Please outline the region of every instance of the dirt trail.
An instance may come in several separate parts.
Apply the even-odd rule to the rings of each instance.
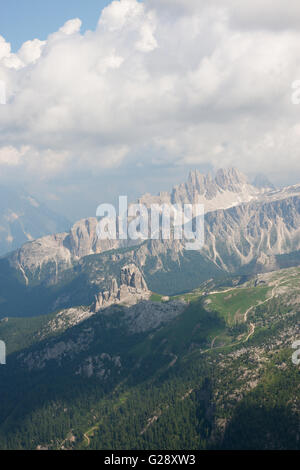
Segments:
[[[178,359],[178,356],[171,353],[168,354],[172,357],[172,361],[169,363],[168,368],[170,368],[174,366]]]
[[[244,315],[244,321],[247,322],[250,311],[261,305],[268,302],[274,298],[276,289],[286,282],[282,282],[278,281],[272,289],[271,294],[268,298],[263,301],[258,302],[257,304],[252,306],[248,309],[247,310]],[[254,335],[255,329],[255,324],[251,322],[250,325],[250,329],[248,334],[246,338],[234,343],[227,345],[231,347],[248,341],[250,337]],[[209,293],[209,295],[214,294],[219,294],[228,292],[236,289],[236,287],[234,287],[223,291],[214,291]],[[211,351],[214,347],[215,342],[218,337],[217,335],[212,341],[211,344],[210,349],[209,349],[202,351],[202,354]],[[223,347],[223,346],[215,348],[215,349],[219,349]]]
[[[275,289],[279,287],[280,285],[280,283],[276,284],[272,289],[272,291],[270,297],[269,297],[263,301],[258,302],[256,305],[252,306],[245,312],[244,316],[244,320],[246,323],[248,316],[249,312],[253,309],[268,302],[274,298],[275,294]]]
[[[99,429],[99,427],[100,426],[96,425],[95,426],[91,428],[83,434],[83,436],[86,440],[87,441],[87,445],[89,446],[91,441],[89,435],[88,437],[88,433],[95,433],[93,432]]]
[[[236,290],[237,288],[238,287],[233,287],[222,291],[218,290],[220,291],[214,291],[208,292],[208,295],[219,294],[221,294],[229,292],[233,290]]]
[[[87,441],[87,444],[89,447],[90,443],[90,439],[86,433],[84,433],[83,437],[84,435],[84,437]]]
[[[211,349],[213,349],[215,342],[219,335],[214,338],[213,339],[211,343]]]
[[[250,324],[250,331],[247,337],[244,341],[245,342],[247,342],[252,335],[254,334],[255,330],[255,324],[251,323]]]

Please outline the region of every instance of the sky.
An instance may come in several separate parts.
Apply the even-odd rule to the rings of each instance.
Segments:
[[[0,0],[1,11],[0,12],[0,33],[11,45],[12,51],[15,52],[21,47],[24,42],[38,38],[42,40],[46,40],[48,35],[57,30],[69,19],[79,17],[82,21],[82,30],[95,29],[98,21],[101,10],[110,3],[110,0],[53,0],[49,1],[45,0]]]
[[[175,184],[186,179],[189,169],[197,168],[204,172],[222,167],[236,166],[251,178],[257,173],[266,173],[276,185],[300,183],[300,106],[292,103],[293,83],[300,78],[300,1],[260,0],[163,0],[71,1],[0,0],[0,85],[5,83],[6,104],[0,104],[0,183],[23,187],[72,220],[94,215],[98,204],[115,200],[120,195],[127,194],[131,200],[143,193],[169,189]]]

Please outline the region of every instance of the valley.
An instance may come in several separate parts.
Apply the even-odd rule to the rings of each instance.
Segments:
[[[271,273],[257,275],[238,287],[213,289],[207,292],[201,286],[196,291],[164,301],[148,302],[147,323],[143,302],[132,306],[111,306],[82,319],[77,325],[69,326],[69,315],[58,313],[47,318],[27,319],[28,331],[32,330],[32,342],[18,351],[9,350],[8,363],[12,366],[1,372],[3,416],[0,431],[0,443],[4,446],[24,446],[18,439],[15,425],[26,433],[26,447],[69,448],[120,448],[130,448],[134,441],[139,448],[157,448],[161,438],[167,439],[168,448],[185,448],[192,435],[193,448],[226,448],[234,437],[236,417],[248,406],[254,407],[263,416],[258,400],[262,389],[268,389],[267,404],[276,419],[277,400],[289,410],[288,422],[299,419],[298,369],[291,363],[292,343],[299,333],[300,268],[292,268]],[[0,334],[10,346],[10,322],[14,329],[22,319],[8,319],[0,323]],[[9,386],[24,381],[24,374],[30,376],[30,387],[20,395]],[[45,439],[37,439],[31,432],[26,416],[28,412],[34,427],[40,428],[42,419]],[[290,429],[290,438],[297,448],[297,425]],[[277,437],[272,435],[269,442],[261,441],[262,446],[278,446]],[[185,427],[187,435],[182,437],[181,419],[191,420]],[[282,386],[284,380],[289,380],[278,398],[275,391]],[[122,435],[123,423],[126,427],[133,426],[130,432]],[[155,320],[154,309],[159,309],[159,323]],[[16,408],[11,406],[16,399],[20,405]],[[57,425],[63,430],[60,440]],[[38,401],[36,393],[44,390]],[[250,438],[248,445],[256,445]],[[20,335],[25,326],[19,326]]]
[[[299,337],[300,293],[299,199],[297,187],[278,191],[252,189],[252,200],[227,208],[207,212],[205,220],[206,241],[202,251],[187,252],[181,240],[149,240],[126,246],[106,244],[96,238],[96,219],[81,221],[67,233],[51,235],[29,243],[0,260],[0,337],[7,345],[7,366],[0,368],[0,447],[6,449],[160,449],[163,441],[165,449],[190,449],[299,448],[299,370],[292,362],[292,345]],[[189,183],[173,193],[181,196],[201,193],[199,176],[190,176]],[[224,180],[231,195],[241,192],[236,180],[242,176],[228,171]]]

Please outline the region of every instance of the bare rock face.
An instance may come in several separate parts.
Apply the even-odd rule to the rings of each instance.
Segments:
[[[225,211],[217,211],[206,216],[205,231],[205,238],[206,242],[203,252],[210,259],[226,270],[232,272],[239,266],[246,265],[256,260],[258,270],[272,270],[277,268],[275,256],[293,252],[300,250],[300,196],[296,193],[296,187],[294,197],[286,197],[282,194],[275,199],[271,196],[265,200],[237,206]]]
[[[197,170],[191,171],[188,178],[187,182],[175,186],[171,193],[163,192],[156,196],[146,194],[140,198],[139,202],[149,206],[154,203],[159,204],[203,204],[206,213],[235,206],[241,203],[250,201],[258,198],[264,191],[261,189],[250,184],[245,175],[235,168],[219,169],[214,178],[211,174],[203,175]]]
[[[123,267],[121,271],[121,285],[123,285],[134,288],[138,290],[147,290],[147,286],[145,281],[140,271],[134,264],[129,264],[131,265],[125,266]]]
[[[217,171],[215,178],[209,174],[204,176],[196,170],[191,172],[187,182],[174,187],[171,193],[164,192],[157,196],[145,195],[139,200],[148,207],[153,203],[161,204],[166,203],[195,203],[204,204],[205,212],[205,245],[201,253],[220,268],[232,273],[241,266],[254,262],[258,258],[258,271],[274,267],[274,260],[270,257],[300,250],[300,185],[274,190],[266,188],[260,189],[248,183],[246,177],[235,168]],[[20,249],[7,256],[10,265],[27,284],[44,282],[48,285],[58,283],[62,272],[72,267],[83,257],[129,246],[140,245],[132,255],[132,261],[139,267],[145,266],[148,259],[153,259],[147,274],[152,275],[163,268],[163,260],[167,257],[173,262],[179,264],[185,248],[185,243],[181,240],[151,240],[146,245],[137,240],[99,240],[96,233],[97,219],[91,218],[78,221],[68,233],[63,233],[47,236],[26,244]],[[144,289],[139,273],[124,271],[120,280],[103,293],[104,303],[116,295],[125,297],[128,289]],[[119,262],[124,255],[124,263],[131,263],[125,255],[117,254]],[[263,259],[260,255],[267,255],[268,259]]]
[[[270,254],[268,255],[262,252],[258,258],[257,261],[257,265],[258,271],[260,267],[261,269],[259,270],[264,271],[274,271],[278,268],[279,270],[279,267],[277,265],[276,258],[275,256]]]
[[[54,318],[52,319],[39,331],[38,336],[40,340],[44,339],[53,334],[54,333],[61,333],[65,331],[69,328],[71,328],[81,323],[89,318],[95,314],[89,307],[81,306],[62,310],[56,314]]]
[[[111,278],[111,286],[109,290],[101,292],[97,295],[94,308],[96,312],[110,306],[111,305],[120,303],[127,305],[133,305],[139,301],[144,300],[148,300],[151,294],[148,288],[144,278],[140,270],[133,264],[122,267],[120,274],[119,285],[115,278]]]
[[[224,190],[229,190],[233,192],[239,192],[241,185],[245,185],[249,184],[245,175],[238,170],[234,168],[226,169],[222,169],[218,170],[216,175],[215,182],[218,186]]]
[[[45,278],[48,284],[57,282],[59,273],[72,267],[75,262],[86,256],[134,245],[139,245],[140,241],[120,240],[102,240],[97,237],[97,218],[88,218],[76,222],[69,232],[47,236],[25,244],[22,248],[8,255],[9,264],[22,275],[27,285],[32,281],[41,283]],[[225,170],[219,170],[214,178],[209,174],[205,176],[196,170],[191,172],[187,182],[174,187],[172,193],[162,192],[157,196],[145,195],[138,201],[149,207],[153,203],[164,204],[162,203],[175,204],[196,203],[203,204],[206,213],[220,209],[224,209],[257,199],[262,193],[259,189],[249,184],[245,176],[236,169],[232,168]],[[172,251],[178,252],[178,246],[172,245]]]
[[[98,222],[96,218],[90,218],[88,219],[84,219],[74,224],[69,233],[64,241],[64,245],[69,249],[71,256],[78,259],[93,254],[101,253],[101,252],[119,248],[122,246],[122,242],[118,240],[102,240],[97,237],[97,224]]]
[[[133,334],[154,330],[171,321],[182,313],[186,309],[188,304],[182,300],[174,300],[172,301],[158,302],[142,301],[126,310],[125,319],[129,332]]]
[[[8,259],[11,266],[21,272],[27,285],[33,277],[37,281],[43,280],[43,268],[47,265],[47,277],[51,282],[55,283],[57,279],[57,273],[62,271],[71,267],[75,261],[80,259],[85,256],[101,253],[110,250],[120,248],[124,246],[124,241],[116,240],[102,240],[98,238],[96,233],[97,223],[97,218],[84,219],[74,224],[69,233],[68,232],[47,236],[26,244],[20,249],[10,254]]]
[[[259,189],[251,185],[247,180],[246,176],[233,167],[228,169],[222,169],[218,170],[214,178],[209,172],[208,175],[201,175],[197,170],[190,172],[187,183],[174,187],[171,198],[172,202],[181,204],[194,203],[203,204],[206,213],[217,210],[230,208],[243,202],[248,202],[258,197],[260,193]]]

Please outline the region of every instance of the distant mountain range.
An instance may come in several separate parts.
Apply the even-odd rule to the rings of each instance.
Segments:
[[[138,201],[148,206],[154,203],[160,204],[165,203],[173,204],[180,203],[199,203],[204,204],[206,212],[229,208],[242,203],[255,200],[262,194],[275,189],[265,176],[259,175],[251,185],[246,177],[236,169],[232,168],[227,170],[219,170],[213,178],[211,174],[204,176],[196,170],[191,172],[187,182],[174,187],[171,193],[163,192],[156,196],[148,194],[143,195]],[[54,212],[34,197],[23,190],[0,186],[0,256],[21,247],[25,243],[50,235],[61,233],[68,229],[70,224],[65,217]],[[82,227],[91,224],[90,240],[91,246],[84,235],[79,249],[78,256],[84,256],[88,254],[101,252],[106,249],[117,248],[124,245],[124,243],[99,243],[91,238],[95,225],[91,218],[74,224],[71,234]],[[87,243],[86,248],[83,247]]]
[[[300,184],[276,190],[264,177],[251,184],[237,169],[219,170],[214,178],[191,171],[187,182],[157,196],[145,195],[139,200],[148,206],[153,203],[200,202],[205,204],[205,246],[199,251],[187,251],[184,240],[98,240],[96,232],[97,218],[80,220],[68,231],[52,234],[27,243],[0,259],[0,338],[7,344],[7,364],[0,367],[0,449],[7,449],[255,449],[299,449],[299,368],[292,362],[293,344],[299,337],[300,291]]]
[[[14,189],[4,186],[0,186],[0,256],[21,246],[25,243],[47,235],[67,230],[70,224],[66,218],[50,210],[45,204],[41,203],[34,197],[29,194],[25,191],[20,189]]]
[[[191,171],[188,178],[187,182],[175,186],[171,192],[163,192],[156,196],[146,194],[139,199],[139,202],[149,205],[155,203],[160,204],[164,203],[175,204],[195,203],[203,204],[206,212],[210,212],[222,209],[226,209],[243,203],[252,201],[258,198],[263,194],[275,188],[273,186],[266,177],[261,176],[255,179],[253,184],[250,183],[245,175],[235,168],[219,169],[214,178],[210,173],[207,175],[203,175],[197,170]]]
[[[55,309],[90,304],[97,295],[110,290],[113,282],[119,283],[119,274],[123,266],[134,264],[140,271],[150,290],[163,295],[172,295],[193,289],[209,278],[217,279],[235,275],[245,276],[295,265],[300,261],[300,185],[277,189],[266,187],[259,188],[247,182],[247,178],[236,169],[218,170],[215,178],[201,175],[196,171],[190,173],[187,183],[175,187],[171,193],[162,193],[158,196],[145,195],[139,199],[147,205],[157,202],[203,202],[206,208],[205,223],[205,245],[201,251],[185,251],[185,240],[156,240],[138,241],[99,240],[96,233],[97,218],[83,219],[72,226],[70,231],[46,236],[25,244],[22,248],[11,253],[0,262],[0,275],[5,279],[0,286],[1,305],[0,316],[7,316],[19,312],[25,315],[51,312]],[[22,291],[22,295],[15,296],[16,289]]]

